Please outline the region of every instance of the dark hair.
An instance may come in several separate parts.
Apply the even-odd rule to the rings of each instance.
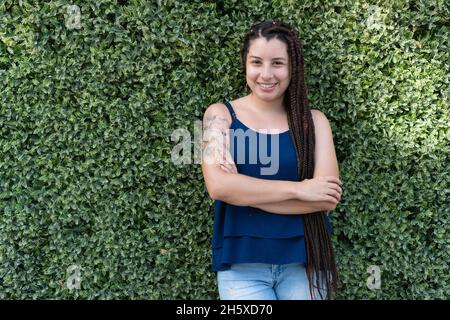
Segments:
[[[304,61],[302,49],[297,31],[289,25],[278,20],[270,20],[253,25],[244,38],[241,50],[241,58],[244,74],[246,73],[246,60],[251,40],[261,37],[268,39],[276,38],[287,44],[289,58],[291,66],[291,78],[290,83],[285,93],[283,103],[288,116],[288,122],[297,155],[298,175],[300,180],[313,178],[314,170],[315,131],[307,96],[307,89],[304,74]],[[305,231],[305,239],[307,254],[307,274],[309,282],[309,287],[312,298],[315,299],[313,287],[317,288],[320,295],[323,300],[322,290],[326,289],[327,299],[331,299],[338,286],[339,281],[332,243],[325,222],[325,211],[303,215]]]

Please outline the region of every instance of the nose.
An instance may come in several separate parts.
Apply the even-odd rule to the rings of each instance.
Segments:
[[[261,78],[264,80],[271,80],[272,78],[272,72],[270,63],[269,65],[266,64],[262,69],[261,74]]]

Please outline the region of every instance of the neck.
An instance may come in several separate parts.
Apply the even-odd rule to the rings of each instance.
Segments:
[[[279,98],[272,100],[262,100],[252,93],[248,96],[249,101],[250,101],[252,106],[255,106],[255,111],[269,115],[272,114],[276,114],[285,113],[285,109],[283,105],[283,101],[284,95]]]

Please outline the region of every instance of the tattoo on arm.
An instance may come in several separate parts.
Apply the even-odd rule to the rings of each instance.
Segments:
[[[225,118],[217,115],[207,115],[205,117],[203,129],[202,148],[202,152],[204,160],[209,164],[218,163],[223,163],[226,158],[226,153],[228,149],[228,145],[229,137],[227,126],[228,122]]]

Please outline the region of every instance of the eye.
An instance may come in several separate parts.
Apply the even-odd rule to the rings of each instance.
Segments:
[[[280,61],[276,61],[275,64],[279,65],[283,65],[284,63]],[[260,61],[256,60],[254,60],[250,62],[254,63],[260,63]]]

